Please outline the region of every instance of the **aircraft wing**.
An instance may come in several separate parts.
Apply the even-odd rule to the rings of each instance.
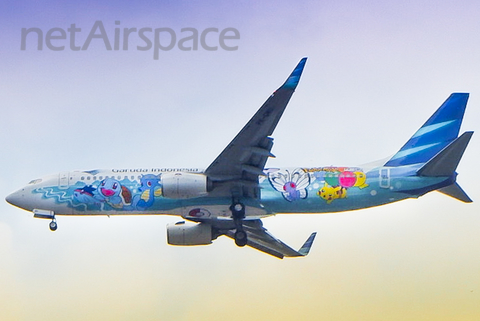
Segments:
[[[255,220],[251,221],[244,221],[243,228],[247,235],[248,241],[246,245],[281,259],[285,257],[294,257],[307,256],[315,238],[317,232],[313,232],[298,251],[293,249],[271,234],[262,226],[262,222],[259,220]],[[233,239],[234,239],[234,231],[228,230],[225,235]]]
[[[205,173],[213,184],[213,189],[210,195],[216,197],[244,197],[248,198],[259,199],[260,195],[258,183],[258,175],[264,175],[263,170],[268,157],[275,157],[270,153],[273,145],[273,140],[270,136],[273,132],[285,109],[298,83],[304,67],[307,58],[303,58],[282,86],[273,93],[244,127],[215,160],[211,164],[206,170]]]

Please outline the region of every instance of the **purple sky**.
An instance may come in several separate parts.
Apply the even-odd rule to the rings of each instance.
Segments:
[[[0,195],[6,195],[39,176],[74,169],[208,166],[266,99],[283,82],[301,57],[309,56],[300,84],[275,132],[274,158],[268,166],[343,166],[363,164],[395,153],[453,91],[471,93],[462,131],[477,129],[480,116],[480,18],[480,3],[473,1],[368,1],[305,1],[297,4],[292,1],[137,1],[109,2],[3,1],[0,5],[0,108],[0,146],[3,152],[0,163]],[[165,225],[179,220],[173,217],[58,218],[59,230],[51,234],[47,222],[6,204],[0,204],[0,300],[6,304],[0,311],[1,320],[139,320],[242,320],[246,319],[307,320],[479,320],[480,291],[480,223],[478,203],[465,204],[433,192],[425,197],[377,208],[341,214],[281,216],[264,220],[271,233],[297,248],[313,230],[319,234],[308,258],[280,261],[251,249],[238,249],[230,239],[221,238],[208,247],[180,248],[166,245]],[[100,39],[93,39],[89,50],[71,51],[68,39],[55,42],[67,46],[64,51],[36,50],[34,41],[27,42],[27,50],[20,50],[22,28],[40,28],[45,35],[52,28],[68,29],[73,23],[80,29],[77,45],[82,45],[95,21],[102,21],[110,40],[114,38],[116,20],[122,28],[171,28],[179,36],[182,28],[236,28],[240,34],[237,51],[182,51],[177,46],[154,59],[153,50],[136,50],[141,41],[135,33],[127,50],[106,50]],[[474,201],[480,200],[478,184],[479,140],[474,136],[458,169],[458,181]],[[213,33],[205,40],[213,47],[218,40]]]

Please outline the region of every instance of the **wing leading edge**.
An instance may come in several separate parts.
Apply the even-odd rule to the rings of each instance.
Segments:
[[[297,86],[306,62],[307,58],[303,58],[298,64],[282,86],[273,93],[244,127],[207,169],[205,173],[213,184],[213,188],[210,195],[216,197],[231,197],[259,199],[260,195],[258,184],[258,175],[264,175],[263,171],[268,157],[275,157],[270,153],[273,145],[273,140],[270,136],[273,132]]]

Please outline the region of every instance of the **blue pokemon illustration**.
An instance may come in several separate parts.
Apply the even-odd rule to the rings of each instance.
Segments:
[[[89,204],[93,204],[100,205],[101,200],[95,197],[97,188],[95,188],[91,185],[87,185],[82,188],[78,188],[74,190],[73,195],[73,200],[77,203]]]
[[[126,206],[131,204],[132,196],[130,190],[126,187],[122,185],[119,181],[112,178],[105,178],[100,184],[97,190],[97,197],[109,205],[113,208],[118,209],[122,209]]]
[[[142,193],[140,194],[136,194],[133,198],[131,206],[128,207],[127,210],[144,210],[152,206],[154,202],[154,198],[162,195],[162,187],[160,183],[160,175],[146,174],[148,175],[143,175],[140,179],[141,186],[137,189]]]

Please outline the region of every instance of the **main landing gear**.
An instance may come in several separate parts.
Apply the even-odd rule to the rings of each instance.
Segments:
[[[248,242],[247,233],[244,231],[242,221],[245,217],[245,206],[244,204],[237,201],[234,201],[230,207],[236,230],[234,237],[236,245],[240,247],[244,247]]]

